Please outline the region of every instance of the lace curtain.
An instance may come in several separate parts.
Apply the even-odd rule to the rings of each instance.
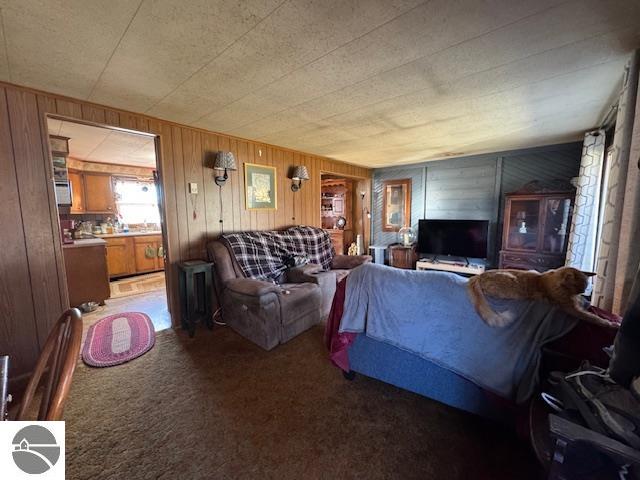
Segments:
[[[567,252],[566,265],[585,271],[591,272],[595,271],[596,252],[599,220],[601,209],[601,205],[605,144],[605,133],[602,129],[585,133],[582,154],[581,165],[576,187],[576,196]]]

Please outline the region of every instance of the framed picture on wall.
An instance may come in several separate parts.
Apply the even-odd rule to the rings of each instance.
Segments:
[[[388,180],[383,183],[383,189],[382,230],[388,232],[396,232],[401,228],[411,225],[411,179],[400,179],[396,180]]]
[[[251,210],[273,210],[277,209],[276,167],[254,164],[244,163],[246,209]]]

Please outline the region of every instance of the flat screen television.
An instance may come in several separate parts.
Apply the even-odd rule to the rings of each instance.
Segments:
[[[489,220],[424,220],[419,220],[418,237],[418,250],[421,254],[442,255],[487,259]]]

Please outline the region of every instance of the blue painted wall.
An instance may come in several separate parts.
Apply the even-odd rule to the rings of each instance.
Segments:
[[[578,175],[582,144],[572,143],[433,161],[399,167],[390,167],[374,170],[373,177],[372,226],[372,245],[386,245],[398,241],[396,232],[382,232],[382,188],[384,180],[412,178],[412,196],[411,225],[417,231],[418,219],[486,219],[490,221],[489,253],[489,264],[496,265],[500,242],[504,193],[514,191],[530,181],[537,180],[545,184],[557,179],[567,180]]]

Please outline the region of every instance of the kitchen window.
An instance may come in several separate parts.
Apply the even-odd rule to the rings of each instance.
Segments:
[[[141,224],[160,224],[160,219],[156,186],[152,180],[145,180],[125,178],[115,178],[114,188],[119,221],[124,224],[132,225]]]

